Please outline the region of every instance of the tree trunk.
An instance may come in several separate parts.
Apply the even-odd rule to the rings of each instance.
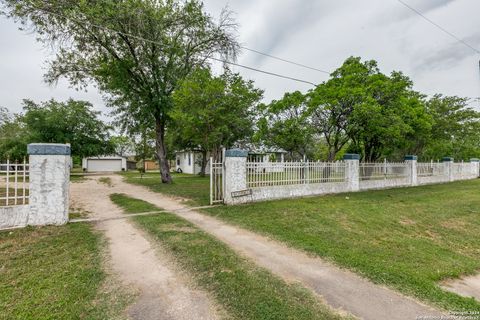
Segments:
[[[162,120],[157,118],[156,121],[156,152],[159,163],[161,178],[162,183],[171,183],[172,179],[169,168],[169,164],[167,160],[167,154],[165,146],[165,125]]]
[[[205,177],[206,173],[205,170],[206,172],[207,157],[207,153],[206,151],[202,151],[202,159],[200,175],[201,177]]]

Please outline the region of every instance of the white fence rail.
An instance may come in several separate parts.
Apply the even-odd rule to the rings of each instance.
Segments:
[[[247,172],[247,188],[256,188],[270,186],[294,185],[299,184],[310,184],[327,183],[344,182],[346,178],[346,166],[343,161],[335,162],[305,162],[247,162],[246,166]]]
[[[416,164],[417,172],[417,176],[420,177],[427,177],[442,176],[447,175],[445,163],[438,163],[430,162],[428,163],[418,163]]]
[[[406,178],[408,174],[407,168],[407,164],[404,162],[381,162],[377,163],[359,163],[359,177],[360,181],[371,180],[382,180],[391,179]]]
[[[29,181],[29,166],[25,160],[21,163],[11,162],[8,160],[3,163],[0,163],[0,207],[23,205],[28,204],[29,198],[29,191],[28,187]]]

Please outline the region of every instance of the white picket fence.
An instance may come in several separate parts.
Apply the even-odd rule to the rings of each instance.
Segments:
[[[407,164],[404,162],[391,162],[383,161],[385,162],[369,163],[359,163],[359,175],[360,181],[369,180],[382,180],[391,179],[406,178],[408,174],[407,169]]]
[[[0,164],[0,207],[23,205],[28,204],[29,196],[29,165],[25,160],[21,163],[6,161]]]
[[[272,186],[292,185],[301,184],[328,183],[341,182],[345,182],[345,165],[344,161],[334,162],[263,162],[247,161],[246,167],[247,173],[247,188],[254,188]]]
[[[420,177],[426,177],[443,176],[447,174],[446,169],[445,171],[446,167],[443,163],[427,162],[429,163],[418,163],[416,164],[417,172],[417,176]]]

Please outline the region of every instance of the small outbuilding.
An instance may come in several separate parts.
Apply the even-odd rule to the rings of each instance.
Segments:
[[[127,170],[127,157],[119,156],[101,156],[97,157],[90,157],[82,159],[82,165],[83,171],[90,172],[118,172]]]
[[[176,152],[176,160],[175,171],[181,173],[195,174],[199,174],[201,170],[202,154],[201,152],[192,150],[185,150]],[[207,155],[207,161],[205,173],[209,175],[210,167],[209,155]]]

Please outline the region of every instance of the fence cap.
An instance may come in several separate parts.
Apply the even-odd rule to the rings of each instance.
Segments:
[[[360,155],[359,154],[355,154],[347,153],[348,154],[344,154],[343,159],[344,160],[358,160],[360,159]]]
[[[236,148],[234,149],[230,149],[225,151],[225,157],[245,157],[245,159],[248,155],[248,151],[246,150]]]
[[[415,155],[406,155],[404,158],[404,160],[417,160],[417,156]]]
[[[454,158],[452,157],[443,157],[442,160],[442,162],[453,162],[454,160]]]
[[[470,162],[480,162],[480,159],[476,158],[472,158],[471,157]]]
[[[29,155],[71,155],[71,149],[70,145],[65,144],[45,143],[32,143],[27,146],[27,151]]]

